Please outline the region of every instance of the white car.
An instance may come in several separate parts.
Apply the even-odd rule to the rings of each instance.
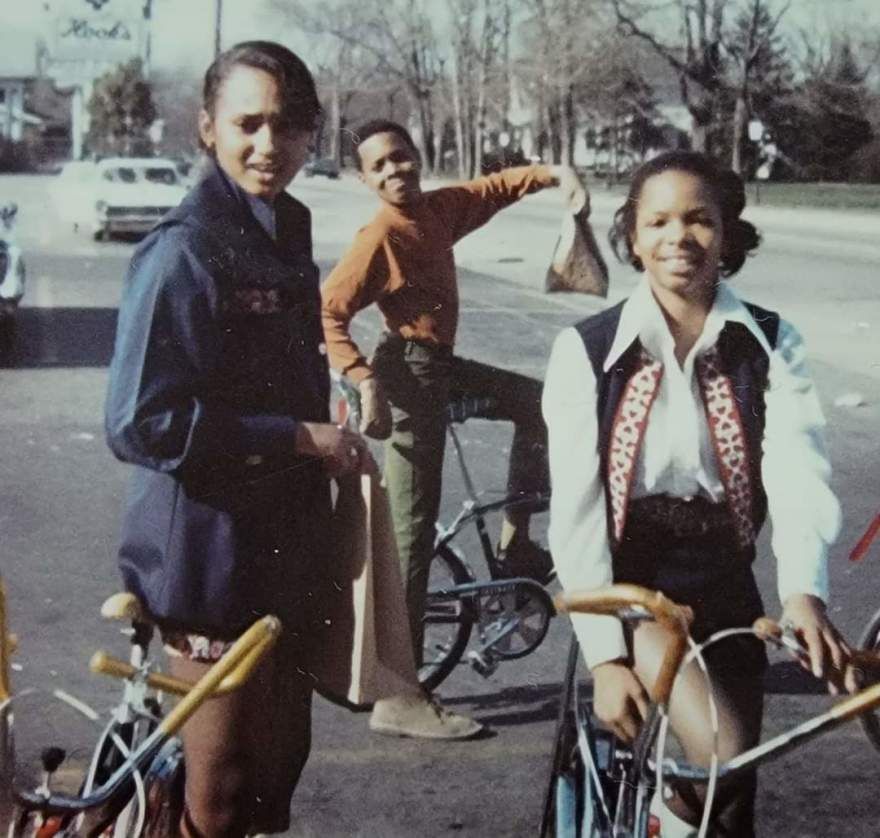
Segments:
[[[0,206],[0,331],[4,330],[12,318],[25,292],[25,265],[21,250],[16,241],[15,234],[15,222],[18,209],[16,203]]]
[[[186,191],[175,161],[162,158],[107,158],[96,163],[96,180],[91,231],[95,239],[103,239],[114,233],[145,233],[152,229],[164,214],[180,203]]]

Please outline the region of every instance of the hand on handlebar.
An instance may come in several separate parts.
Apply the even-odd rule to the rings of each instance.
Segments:
[[[859,688],[856,670],[851,661],[852,650],[828,618],[825,605],[819,598],[806,594],[797,594],[786,598],[781,623],[790,626],[795,636],[806,650],[800,664],[816,677],[827,681],[831,694],[839,694],[842,690],[853,694]]]
[[[609,728],[621,740],[628,743],[634,741],[644,720],[648,716],[649,700],[647,692],[635,673],[625,662],[613,660],[596,665],[592,670],[594,685],[594,711],[598,719]]]
[[[392,417],[389,403],[378,380],[374,377],[364,379],[360,384],[359,389],[361,404],[361,419],[359,427],[361,433],[374,439],[381,440],[389,438],[392,427]]]

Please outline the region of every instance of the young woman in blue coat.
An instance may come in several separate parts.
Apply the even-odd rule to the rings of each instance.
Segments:
[[[133,466],[124,514],[119,560],[126,587],[138,595],[160,624],[174,675],[196,680],[258,615],[276,613],[284,627],[281,643],[243,691],[208,703],[183,731],[187,771],[183,835],[231,836],[287,830],[291,795],[309,751],[312,680],[307,674],[326,596],[329,556],[330,476],[371,467],[370,455],[361,437],[328,421],[328,369],[323,351],[317,269],[313,262],[309,210],[284,192],[307,158],[320,108],[311,74],[297,56],[276,43],[247,41],[221,54],[206,72],[198,132],[210,159],[204,177],[135,251],[125,283],[106,407],[107,438],[116,456]]]

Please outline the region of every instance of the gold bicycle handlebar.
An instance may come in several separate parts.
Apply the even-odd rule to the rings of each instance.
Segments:
[[[159,729],[168,735],[173,733],[208,699],[238,688],[248,679],[257,665],[275,643],[281,631],[281,623],[276,617],[266,616],[255,622],[242,636],[238,638],[222,658],[195,684],[160,673],[151,673],[145,677],[151,687],[164,690],[182,696],[181,700],[161,722]],[[94,672],[121,678],[132,678],[138,671],[132,666],[101,651],[94,653],[89,668]]]
[[[624,609],[635,607],[643,608],[651,614],[656,622],[671,632],[672,640],[668,645],[656,680],[650,692],[651,699],[658,704],[667,705],[676,675],[687,650],[688,632],[693,619],[692,609],[677,604],[658,591],[631,584],[615,584],[591,591],[563,592],[554,596],[554,603],[558,612],[616,615]]]
[[[239,688],[250,676],[254,668],[267,650],[259,646],[251,650],[239,667],[222,679],[210,698],[225,695]],[[94,653],[90,661],[89,667],[92,672],[122,679],[133,679],[139,671],[131,664],[108,654],[102,649]],[[193,688],[194,683],[159,672],[147,674],[144,679],[149,687],[179,696],[184,696]]]

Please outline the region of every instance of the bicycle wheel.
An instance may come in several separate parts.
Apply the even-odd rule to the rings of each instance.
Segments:
[[[860,639],[860,647],[867,650],[880,651],[880,610],[874,614]],[[869,740],[876,749],[880,750],[880,712],[876,709],[859,717],[860,721]],[[875,675],[872,682],[876,683],[877,679]]]
[[[455,586],[475,581],[473,575],[455,551],[447,545],[440,545],[432,558],[429,573],[428,593],[423,624],[424,632],[422,662],[419,672],[419,680],[422,686],[429,691],[435,689],[453,670],[460,660],[468,643],[474,622],[474,616],[468,603],[459,598],[444,597],[444,592]]]

